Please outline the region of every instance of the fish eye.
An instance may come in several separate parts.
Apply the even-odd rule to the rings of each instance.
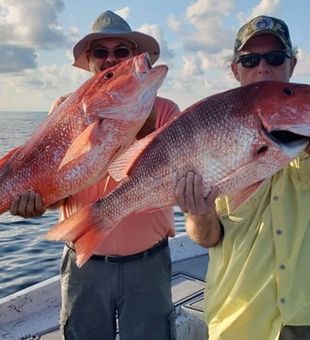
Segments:
[[[294,90],[292,88],[286,87],[288,88],[285,88],[282,90],[284,94],[288,95],[289,96],[293,95],[294,94]]]
[[[114,73],[110,71],[105,74],[104,79],[108,79],[112,78],[114,74],[112,74]]]

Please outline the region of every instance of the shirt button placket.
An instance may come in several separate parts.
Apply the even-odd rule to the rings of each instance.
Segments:
[[[276,265],[278,274],[277,273],[278,279],[277,284],[278,288],[278,292],[280,295],[279,301],[280,305],[284,307],[286,305],[287,301],[285,297],[285,290],[283,284],[285,281],[284,275],[285,276],[286,265],[282,262],[285,258],[285,250],[283,253],[283,228],[281,225],[284,221],[278,218],[279,216],[277,213],[278,204],[281,202],[280,198],[278,194],[274,192],[271,197],[272,197],[271,206],[273,218],[272,216],[272,223],[274,232],[275,252],[276,250],[275,265]]]

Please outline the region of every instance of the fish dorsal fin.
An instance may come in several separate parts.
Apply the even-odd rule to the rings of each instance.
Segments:
[[[20,146],[18,147],[17,147],[11,150],[0,159],[0,170],[8,160],[22,147]]]
[[[148,145],[149,145],[160,132],[163,129],[159,129],[141,139],[136,141],[130,146],[128,150],[127,150],[113,161],[108,168],[108,173],[118,182],[123,180],[127,178],[130,170],[134,165]]]

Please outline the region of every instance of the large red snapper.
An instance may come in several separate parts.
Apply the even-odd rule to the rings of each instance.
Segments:
[[[27,191],[34,191],[42,195],[44,205],[48,206],[85,188],[104,176],[106,168],[109,162],[132,143],[137,133],[142,127],[151,111],[157,91],[165,77],[168,69],[164,64],[151,68],[148,54],[145,53],[126,60],[115,66],[108,69],[89,79],[48,116],[23,145],[11,151],[0,160],[0,213],[7,211],[11,204],[12,199],[17,195]]]
[[[90,257],[98,243],[103,241],[122,219],[132,213],[172,206],[176,203],[174,194],[177,181],[189,171],[202,174],[205,196],[213,186],[218,188],[220,194],[236,193],[235,206],[239,206],[257,187],[261,181],[277,172],[300,153],[308,144],[309,139],[301,136],[310,136],[310,85],[274,82],[260,82],[221,93],[202,100],[189,108],[178,118],[154,133],[135,143],[107,169],[115,179],[122,180],[118,187],[105,197],[86,207],[62,222],[48,232],[48,239],[64,239],[74,241],[77,253],[77,262],[80,266]]]

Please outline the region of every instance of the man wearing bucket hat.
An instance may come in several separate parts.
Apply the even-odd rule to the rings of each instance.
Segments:
[[[106,11],[99,15],[92,26],[92,32],[80,40],[73,48],[74,61],[73,66],[95,73],[99,72],[105,68],[115,65],[124,59],[143,52],[148,52],[153,65],[158,60],[160,53],[160,48],[158,43],[153,37],[137,31],[132,31],[128,23],[118,15],[111,11]],[[55,100],[50,109],[50,113],[63,101],[70,95],[70,93],[60,97]],[[102,48],[101,42],[106,46],[111,44],[116,46],[113,53],[109,53],[109,48]],[[170,103],[176,107],[176,105],[170,101]]]
[[[61,263],[61,280],[62,302],[60,324],[63,337],[68,340],[115,340],[116,330],[116,316],[117,314],[120,339],[137,340],[175,340],[174,307],[171,300],[171,265],[170,252],[167,239],[175,235],[173,217],[173,210],[170,208],[150,213],[139,213],[124,219],[109,237],[109,241],[97,247],[96,252],[82,268],[77,268],[75,251],[71,244],[66,245]],[[127,22],[111,11],[106,11],[97,18],[92,27],[92,33],[88,34],[75,45],[73,50],[75,66],[93,73],[97,73],[128,58],[143,52],[149,52],[152,65],[159,57],[160,49],[156,40],[150,36],[139,32],[132,31]],[[85,205],[113,189],[116,183],[109,177],[58,204],[60,208],[60,219],[66,218]],[[180,113],[177,105],[168,99],[156,97],[150,117],[137,135],[140,138],[163,125]],[[26,193],[14,200],[11,209],[12,214],[27,217],[39,216],[44,212],[41,197],[34,193]],[[66,95],[56,100],[50,111],[66,99]]]
[[[205,296],[206,305],[205,310],[210,340],[277,340],[310,339],[310,279],[309,270],[310,246],[310,158],[308,149],[287,166],[265,182],[247,201],[234,211],[230,205],[232,196],[218,197],[214,203],[215,192],[211,192],[209,199],[198,199],[203,194],[199,191],[200,175],[190,174],[179,184],[177,198],[183,210],[188,210],[199,217],[189,214],[186,225],[189,235],[201,245],[209,247],[209,260]],[[242,85],[267,80],[288,82],[292,75],[296,64],[296,50],[292,46],[288,28],[284,21],[277,18],[266,16],[260,16],[251,20],[239,29],[235,41],[233,58],[231,68],[236,79]],[[188,194],[186,204],[183,199],[185,190]],[[191,192],[197,192],[195,197]]]

